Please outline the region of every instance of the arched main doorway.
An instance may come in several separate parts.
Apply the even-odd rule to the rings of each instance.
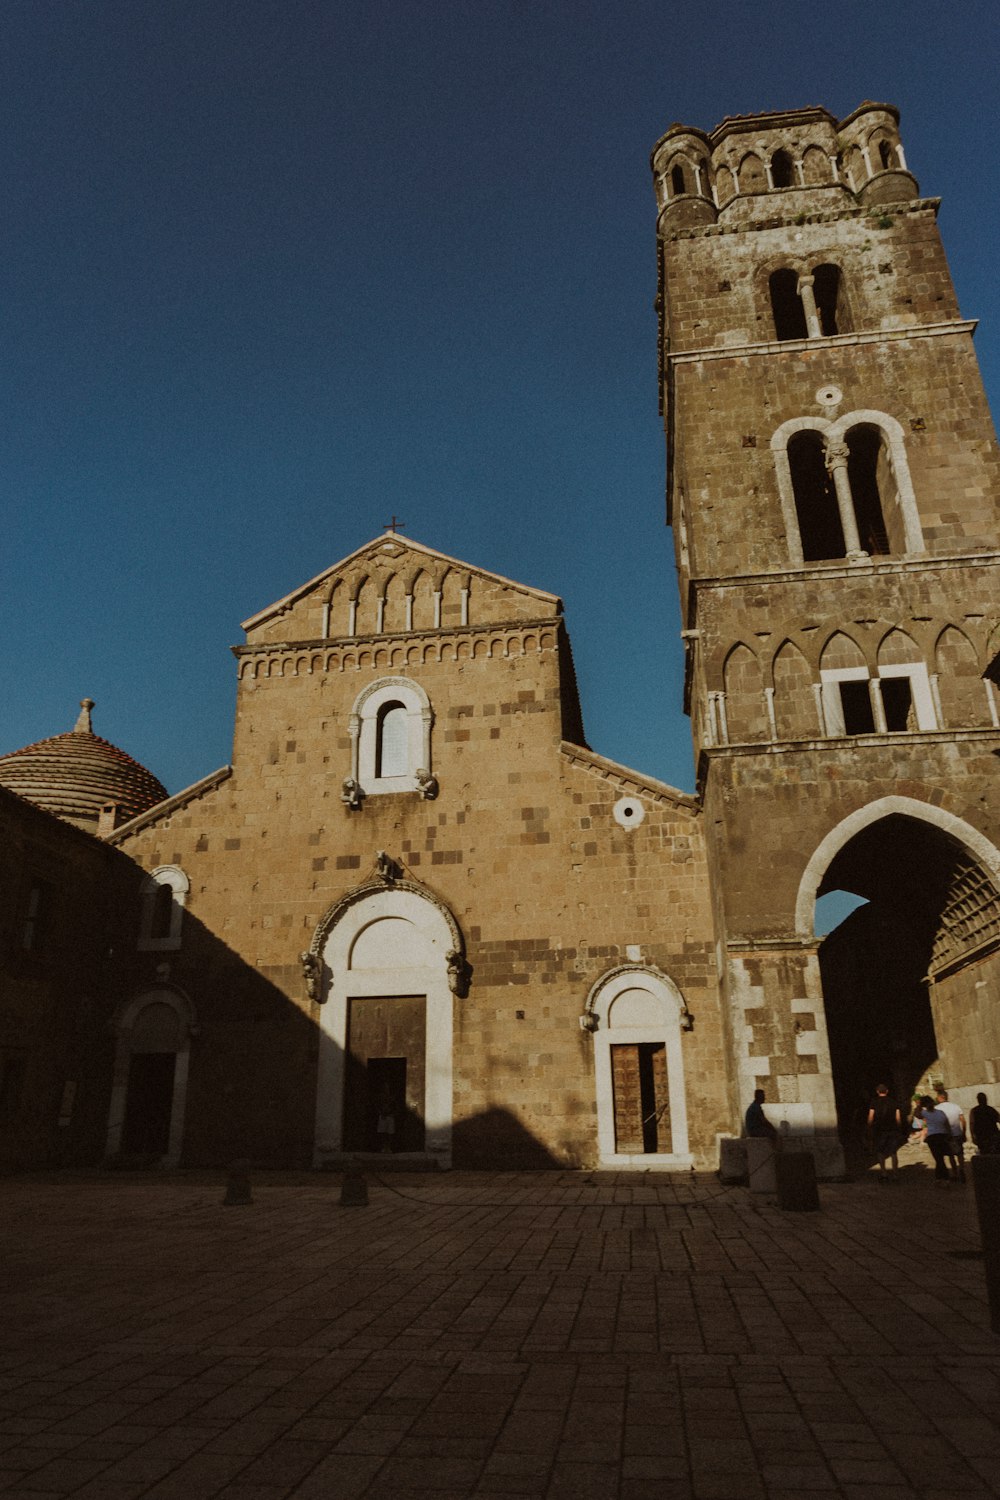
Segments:
[[[839,1124],[846,1149],[858,1143],[867,1101],[879,1080],[888,1082],[901,1103],[932,1082],[943,1081],[954,1099],[969,1109],[977,1091],[996,1081],[989,1076],[1000,1050],[1000,851],[968,824],[941,809],[908,798],[889,797],[858,811],[833,830],[810,861],[799,892],[799,931],[810,930],[815,897],[840,890],[850,892],[866,902],[823,939],[818,951]]]
[[[445,1167],[451,1164],[454,996],[462,991],[464,953],[461,935],[451,914],[411,882],[361,888],[332,909],[324,918],[312,948],[322,954],[320,1038],[316,1112],[315,1161],[318,1166],[339,1153],[389,1149],[399,1153],[426,1153]],[[379,1132],[379,1116],[393,1120],[388,1142]]]

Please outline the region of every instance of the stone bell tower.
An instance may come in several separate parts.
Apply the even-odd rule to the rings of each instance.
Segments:
[[[734,1116],[760,1086],[790,1130],[813,1135],[822,1164],[837,1168],[837,1122],[845,1144],[865,1092],[886,1075],[902,1098],[932,1074],[968,1104],[1000,1071],[1000,831],[997,826],[998,693],[992,680],[999,646],[998,451],[971,341],[975,324],[961,317],[936,225],[938,200],[922,198],[905,158],[894,107],[867,103],[839,122],[821,107],[726,119],[711,133],[674,124],[651,154],[658,211],[661,391],[668,450],[668,520],[673,528],[687,652],[685,707],[691,715],[714,890],[720,975],[728,996]],[[815,899],[840,888],[867,901],[825,944],[814,933]]]

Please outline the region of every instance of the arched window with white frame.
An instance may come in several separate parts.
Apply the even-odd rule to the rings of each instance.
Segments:
[[[908,556],[924,552],[923,535],[908,465],[903,429],[888,413],[864,410],[847,413],[834,422],[818,416],[791,419],[780,426],[771,439],[778,487],[792,564],[845,558],[856,561],[879,555]]]
[[[188,879],[183,870],[175,866],[160,866],[152,871],[143,882],[141,889],[140,920],[138,947],[140,951],[175,951],[181,947],[183,913],[190,887]]]
[[[406,677],[380,678],[362,691],[355,703],[349,723],[352,746],[352,777],[366,796],[398,792],[418,791],[427,785],[432,769],[432,738],[433,712],[427,695],[419,684]]]

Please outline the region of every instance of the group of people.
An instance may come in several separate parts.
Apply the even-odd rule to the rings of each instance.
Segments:
[[[968,1123],[960,1107],[949,1100],[947,1089],[938,1088],[935,1095],[914,1096],[912,1119],[906,1118],[901,1107],[891,1096],[887,1085],[880,1082],[868,1110],[867,1127],[879,1166],[880,1181],[892,1181],[898,1169],[898,1150],[907,1136],[926,1143],[934,1162],[934,1175],[937,1182],[965,1182],[965,1146],[968,1132],[978,1151],[983,1154],[1000,1154],[1000,1113],[990,1105],[985,1093],[977,1093],[977,1104],[970,1112]]]

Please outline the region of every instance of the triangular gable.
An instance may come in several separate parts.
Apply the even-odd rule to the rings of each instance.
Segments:
[[[402,602],[416,575],[422,575],[421,586],[428,599],[434,590],[443,590],[448,601],[439,624],[445,628],[458,625],[465,609],[458,602],[463,591],[477,599],[472,623],[553,617],[562,613],[561,600],[555,595],[471,565],[411,539],[383,533],[242,623],[250,641],[310,639],[431,627],[436,622],[427,616],[431,606],[425,603],[415,618],[411,607],[406,614],[414,623],[405,624]],[[345,619],[331,618],[326,606],[335,598]],[[394,604],[389,613],[378,609],[378,598],[387,599],[391,590]],[[357,600],[350,629],[347,624],[350,600]]]

